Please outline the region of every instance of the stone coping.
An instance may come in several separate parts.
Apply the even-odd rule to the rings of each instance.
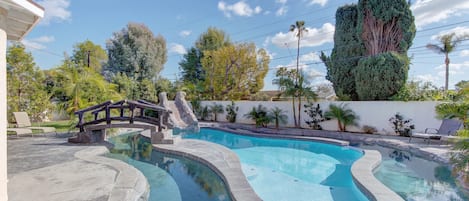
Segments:
[[[261,200],[251,187],[242,171],[241,164],[236,154],[229,149],[223,146],[217,144],[199,140],[183,139],[174,144],[152,144],[155,150],[165,153],[181,156],[200,162],[206,165],[218,174],[224,182],[233,201],[261,201]]]
[[[377,201],[404,201],[404,199],[394,192],[387,187],[378,180],[376,178],[373,173],[375,169],[380,165],[382,159],[381,155],[379,151],[373,150],[364,150],[364,155],[359,159],[352,164],[351,170],[352,176],[355,182],[360,189],[370,200]]]
[[[149,199],[150,188],[147,180],[145,176],[138,170],[132,166],[124,162],[114,159],[103,156],[110,152],[106,147],[102,146],[97,146],[95,147],[91,147],[84,150],[78,151],[74,156],[79,159],[92,163],[101,164],[110,167],[118,172],[118,173],[114,181],[114,185],[110,193],[108,201],[118,201],[122,200],[137,201],[145,201]]]

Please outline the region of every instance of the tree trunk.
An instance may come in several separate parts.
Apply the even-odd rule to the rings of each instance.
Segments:
[[[445,61],[446,66],[445,73],[445,92],[449,91],[448,90],[449,74],[449,65],[450,61],[449,58],[448,53],[445,53],[445,58],[446,56]]]
[[[299,62],[300,47],[301,33],[302,30],[299,27],[298,29],[299,33],[298,37],[297,52],[297,60],[296,85],[298,86],[295,86],[297,90],[299,90],[300,89],[299,82],[300,77]],[[298,91],[295,92],[298,94],[298,118],[296,127],[301,127],[301,93]]]
[[[295,106],[295,96],[292,96],[292,106],[293,116],[295,127],[297,127],[296,111]]]

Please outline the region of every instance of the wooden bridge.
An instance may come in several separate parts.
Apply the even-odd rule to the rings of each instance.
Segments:
[[[80,129],[80,133],[77,140],[79,142],[94,142],[103,141],[105,137],[105,129],[110,128],[139,128],[151,130],[152,142],[154,141],[153,137],[160,133],[160,136],[155,141],[160,141],[164,139],[163,132],[169,128],[168,118],[171,111],[165,108],[143,100],[134,101],[130,100],[122,100],[114,103],[109,101],[83,109],[74,113],[78,116],[78,122],[76,127]],[[99,133],[98,137],[94,136]]]

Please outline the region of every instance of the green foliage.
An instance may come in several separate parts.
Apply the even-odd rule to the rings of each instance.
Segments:
[[[239,109],[239,107],[235,105],[235,102],[233,101],[232,100],[231,104],[226,106],[226,108],[225,108],[227,113],[226,118],[229,122],[233,123],[236,122],[237,112]]]
[[[267,125],[270,121],[270,119],[267,112],[267,109],[261,105],[258,105],[258,107],[253,107],[250,112],[244,115],[244,117],[251,119],[255,121],[256,127],[261,127],[259,126],[266,127],[267,127]]]
[[[226,46],[214,51],[205,51],[202,61],[202,65],[208,79],[205,79],[204,84],[205,91],[209,94],[211,100],[227,100],[225,99],[238,100],[241,98],[257,92],[263,88],[263,81],[268,71],[268,67],[270,60],[266,51],[261,49],[256,52],[256,46],[252,43],[248,44],[241,44]]]
[[[401,136],[409,137],[411,133],[412,130],[415,129],[415,125],[413,124],[412,123],[412,119],[404,119],[406,118],[402,115],[398,113],[397,113],[389,119],[389,121],[391,124],[395,133]]]
[[[357,120],[359,120],[359,118],[355,113],[355,112],[348,108],[346,104],[341,103],[340,105],[330,104],[329,106],[329,110],[325,112],[324,117],[327,119],[336,119],[338,123],[339,132],[340,131],[346,131],[346,126],[351,125],[356,126],[358,125]]]
[[[310,81],[306,79],[304,73],[299,73],[299,75],[295,69],[289,69],[282,67],[277,69],[276,75],[276,79],[273,80],[274,84],[278,85],[280,90],[282,91],[281,96],[292,97],[292,108],[295,126],[299,127],[301,123],[301,117],[299,114],[301,111],[301,99],[304,98],[308,101],[317,99],[317,94],[315,93],[310,85]],[[297,112],[295,108],[295,99],[298,99],[298,110]],[[296,114],[298,113],[298,117]]]
[[[409,65],[409,60],[407,56],[407,51],[412,44],[412,41],[415,36],[415,31],[414,18],[410,10],[409,4],[404,0],[359,0],[358,5],[347,5],[339,8],[336,13],[336,31],[334,37],[334,48],[330,57],[328,57],[322,52],[321,57],[327,68],[328,72],[326,78],[332,82],[336,93],[340,100],[386,100],[397,93],[406,82]]]
[[[99,45],[94,44],[92,41],[88,40],[85,41],[80,43],[75,44],[74,47],[73,51],[73,55],[71,59],[73,62],[79,65],[89,67],[100,73],[102,70],[102,66],[107,62],[108,58],[106,51]]]
[[[336,94],[340,100],[358,100],[358,95],[356,92],[355,82],[353,70],[358,64],[359,60],[363,54],[364,50],[363,46],[360,42],[359,36],[357,33],[357,19],[358,11],[356,5],[347,5],[338,8],[336,12],[336,27],[334,35],[334,47],[330,57],[328,57],[321,51],[321,60],[325,63],[327,70],[326,80],[327,79],[332,82]]]
[[[391,98],[392,100],[401,101],[435,101],[448,100],[448,96],[447,95],[444,91],[439,89],[435,86],[430,83],[432,82],[425,82],[423,83],[419,81],[409,81],[411,82],[407,82],[405,86],[401,88],[401,90],[395,95]]]
[[[456,170],[461,172],[467,175],[468,174],[467,169],[467,168],[469,164],[469,131],[466,127],[466,130],[462,130],[458,131],[458,136],[459,136],[463,139],[457,140],[453,147],[454,152],[452,152],[451,157],[451,161],[453,164]]]
[[[178,63],[182,72],[182,80],[187,83],[190,83],[195,85],[205,79],[204,73],[201,62],[202,54],[199,50],[193,47],[185,54],[184,55],[182,61]]]
[[[456,86],[457,92],[454,99],[457,101],[468,102],[469,102],[469,81],[461,81],[456,84]]]
[[[442,119],[447,119],[456,118],[464,122],[465,129],[469,129],[469,120],[468,116],[469,110],[469,103],[467,102],[450,102],[448,103],[443,103],[436,106],[435,109],[437,114],[437,118]]]
[[[276,130],[277,129],[279,129],[279,125],[282,124],[286,124],[288,119],[288,117],[286,114],[286,112],[281,109],[277,107],[273,107],[268,113],[268,118],[273,121],[274,121]]]
[[[192,100],[191,103],[192,109],[198,120],[206,120],[208,118],[209,114],[209,108],[206,106],[202,106],[200,100],[196,99],[197,100]]]
[[[209,107],[209,111],[213,116],[213,121],[217,122],[217,116],[218,114],[222,114],[224,110],[223,105],[215,103],[214,103],[210,106]]]
[[[108,40],[106,45],[109,58],[107,66],[105,70],[108,77],[112,77],[118,73],[124,73],[127,77],[136,79],[136,80],[140,81],[144,79],[152,80],[157,77],[157,76],[162,69],[167,60],[167,52],[165,39],[161,36],[154,36],[151,30],[143,24],[129,23],[125,28],[118,32],[114,33],[112,38]]]
[[[307,102],[309,103],[304,105],[305,109],[305,113],[310,117],[310,120],[306,120],[305,123],[309,125],[312,129],[317,130],[322,130],[322,128],[320,124],[319,123],[324,121],[325,120],[324,118],[322,109],[321,109],[319,104],[318,103],[315,107],[313,102]]]
[[[219,49],[223,47],[229,46],[233,43],[231,43],[228,35],[222,30],[218,29],[214,27],[209,27],[208,30],[200,35],[198,40],[195,43],[196,48],[201,52],[218,50]]]
[[[398,93],[398,92],[405,84],[407,76],[409,61],[407,57],[393,52],[388,52],[361,59],[354,71],[355,77],[356,91],[360,100],[386,100]]]
[[[8,47],[6,56],[7,66],[7,107],[9,119],[12,120],[12,112],[24,111],[28,113],[33,121],[39,121],[44,119],[48,115],[47,112],[51,112],[52,106],[50,102],[50,95],[46,89],[44,73],[37,67],[33,60],[31,53],[25,51],[25,47],[20,44],[14,44]]]

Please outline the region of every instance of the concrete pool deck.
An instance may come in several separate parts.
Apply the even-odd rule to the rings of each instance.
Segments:
[[[149,186],[147,181],[141,172],[123,162],[101,156],[109,151],[104,144],[86,145],[79,145],[67,143],[67,137],[56,137],[51,135],[46,137],[33,137],[9,138],[7,143],[8,157],[7,163],[8,169],[8,200],[13,201],[26,201],[33,200],[37,201],[96,200],[108,201],[112,200],[116,201],[121,200],[147,200],[149,191]]]

